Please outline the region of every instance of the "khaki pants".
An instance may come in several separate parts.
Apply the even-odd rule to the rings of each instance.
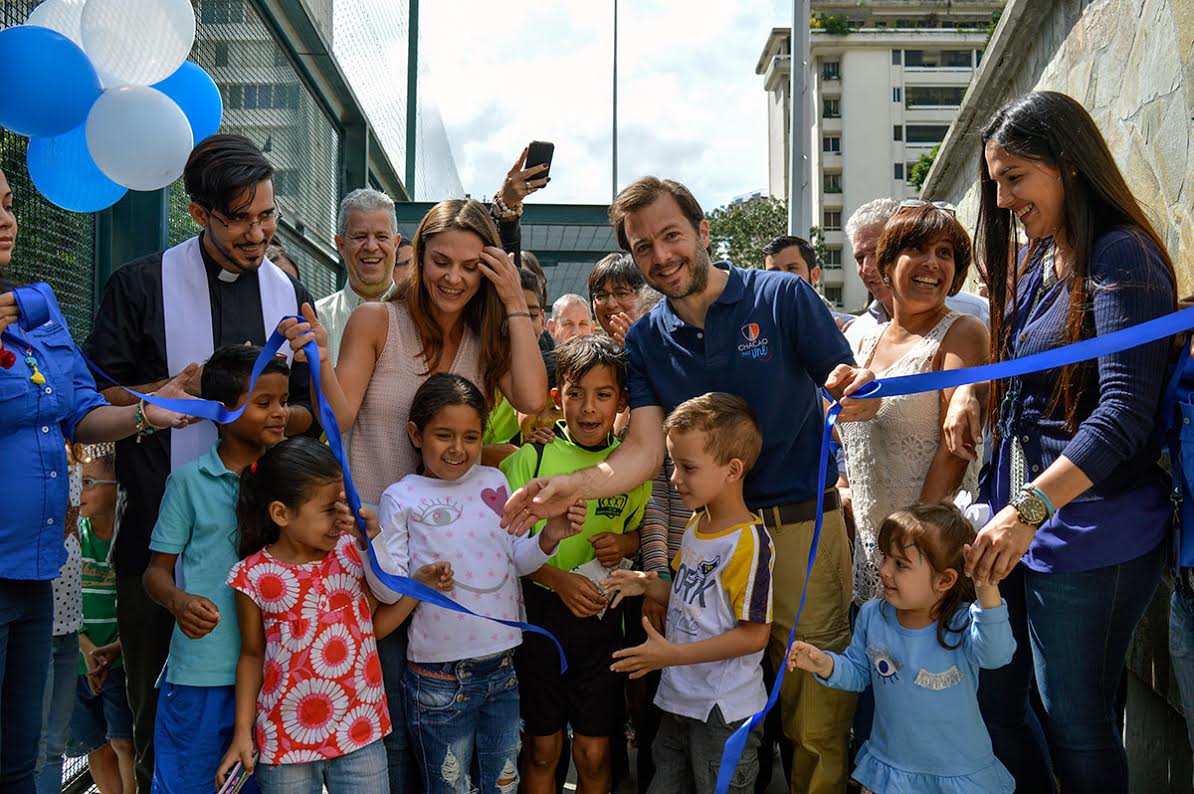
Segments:
[[[780,700],[784,733],[795,745],[792,767],[791,794],[841,794],[848,779],[848,742],[857,694],[830,688],[814,680],[811,673],[798,670],[785,674]],[[850,642],[849,608],[852,589],[851,551],[841,510],[825,512],[817,556],[808,584],[808,593],[795,637],[824,650],[842,652]],[[783,656],[804,586],[804,577],[814,524],[813,520],[769,528],[775,549],[773,624],[768,652],[776,668],[787,663]]]

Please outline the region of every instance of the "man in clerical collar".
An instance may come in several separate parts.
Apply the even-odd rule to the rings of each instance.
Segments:
[[[314,303],[309,291],[266,259],[266,249],[276,232],[281,212],[275,203],[271,164],[251,141],[239,135],[214,135],[197,144],[184,170],[184,187],[191,200],[188,211],[203,232],[169,249],[128,263],[112,273],[84,350],[114,382],[97,376],[97,385],[112,404],[131,404],[137,399],[118,387],[117,382],[141,392],[152,392],[192,362],[204,363],[215,349],[232,343],[263,345],[283,316],[298,314],[302,303]],[[138,790],[149,791],[153,767],[153,730],[157,699],[154,685],[168,654],[174,614],[151,601],[140,583],[149,558],[149,542],[170,472],[209,451],[217,436],[213,423],[201,422],[186,428],[141,435],[117,443],[116,476],[127,495],[126,509],[113,545],[112,559],[117,575],[117,613],[129,700],[134,715],[133,736],[136,751]],[[287,435],[320,432],[312,420],[308,365],[296,362],[290,373]],[[192,385],[197,392],[201,375],[196,375]],[[186,609],[185,601],[170,609]]]
[[[319,301],[316,305],[317,313],[329,336],[328,349],[334,364],[337,360],[344,330],[352,311],[363,302],[388,300],[398,289],[394,276],[396,252],[401,238],[398,233],[394,201],[384,193],[368,187],[351,191],[341,202],[338,214],[335,243],[347,269],[347,283],[343,289]]]

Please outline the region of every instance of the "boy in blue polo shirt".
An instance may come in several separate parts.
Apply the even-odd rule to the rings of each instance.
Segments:
[[[271,359],[250,394],[248,388],[251,370],[261,348],[250,346],[228,346],[215,351],[203,369],[201,397],[221,402],[232,409],[246,402],[245,411],[236,421],[221,427],[221,438],[209,453],[170,474],[150,545],[152,556],[143,581],[151,597],[172,613],[176,621],[156,712],[154,794],[211,793],[217,767],[232,738],[234,724],[235,674],[240,644],[233,592],[224,582],[238,558],[236,509],[241,472],[260,458],[268,447],[282,441],[286,424],[289,368],[282,358]],[[176,564],[180,561],[181,579],[175,580]],[[257,791],[252,783],[243,791]]]

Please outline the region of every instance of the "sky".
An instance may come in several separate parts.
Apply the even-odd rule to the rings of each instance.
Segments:
[[[442,0],[420,3],[421,42],[430,72],[421,90],[431,92],[441,112],[465,190],[474,197],[491,196],[524,146],[534,139],[555,143],[551,184],[531,200],[556,203],[608,203],[611,197],[612,0],[536,0],[532,3],[503,3],[492,0]],[[791,4],[782,0],[623,0],[619,3],[618,54],[619,188],[647,173],[678,179],[690,188],[707,211],[729,202],[734,196],[767,188],[766,94],[755,66],[771,28],[790,24]]]

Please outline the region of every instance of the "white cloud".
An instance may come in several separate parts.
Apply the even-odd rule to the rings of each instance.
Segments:
[[[432,72],[426,90],[433,92],[445,123],[466,192],[490,196],[523,146],[534,138],[556,143],[552,182],[539,200],[560,203],[606,203],[611,194],[612,0],[581,2],[549,0],[523,4],[502,4],[484,0],[421,3],[422,45]],[[761,78],[753,70],[771,27],[788,24],[791,5],[780,0],[622,0],[619,7],[619,188],[646,172],[678,179],[689,186],[708,211],[737,195],[767,186],[766,104]]]

